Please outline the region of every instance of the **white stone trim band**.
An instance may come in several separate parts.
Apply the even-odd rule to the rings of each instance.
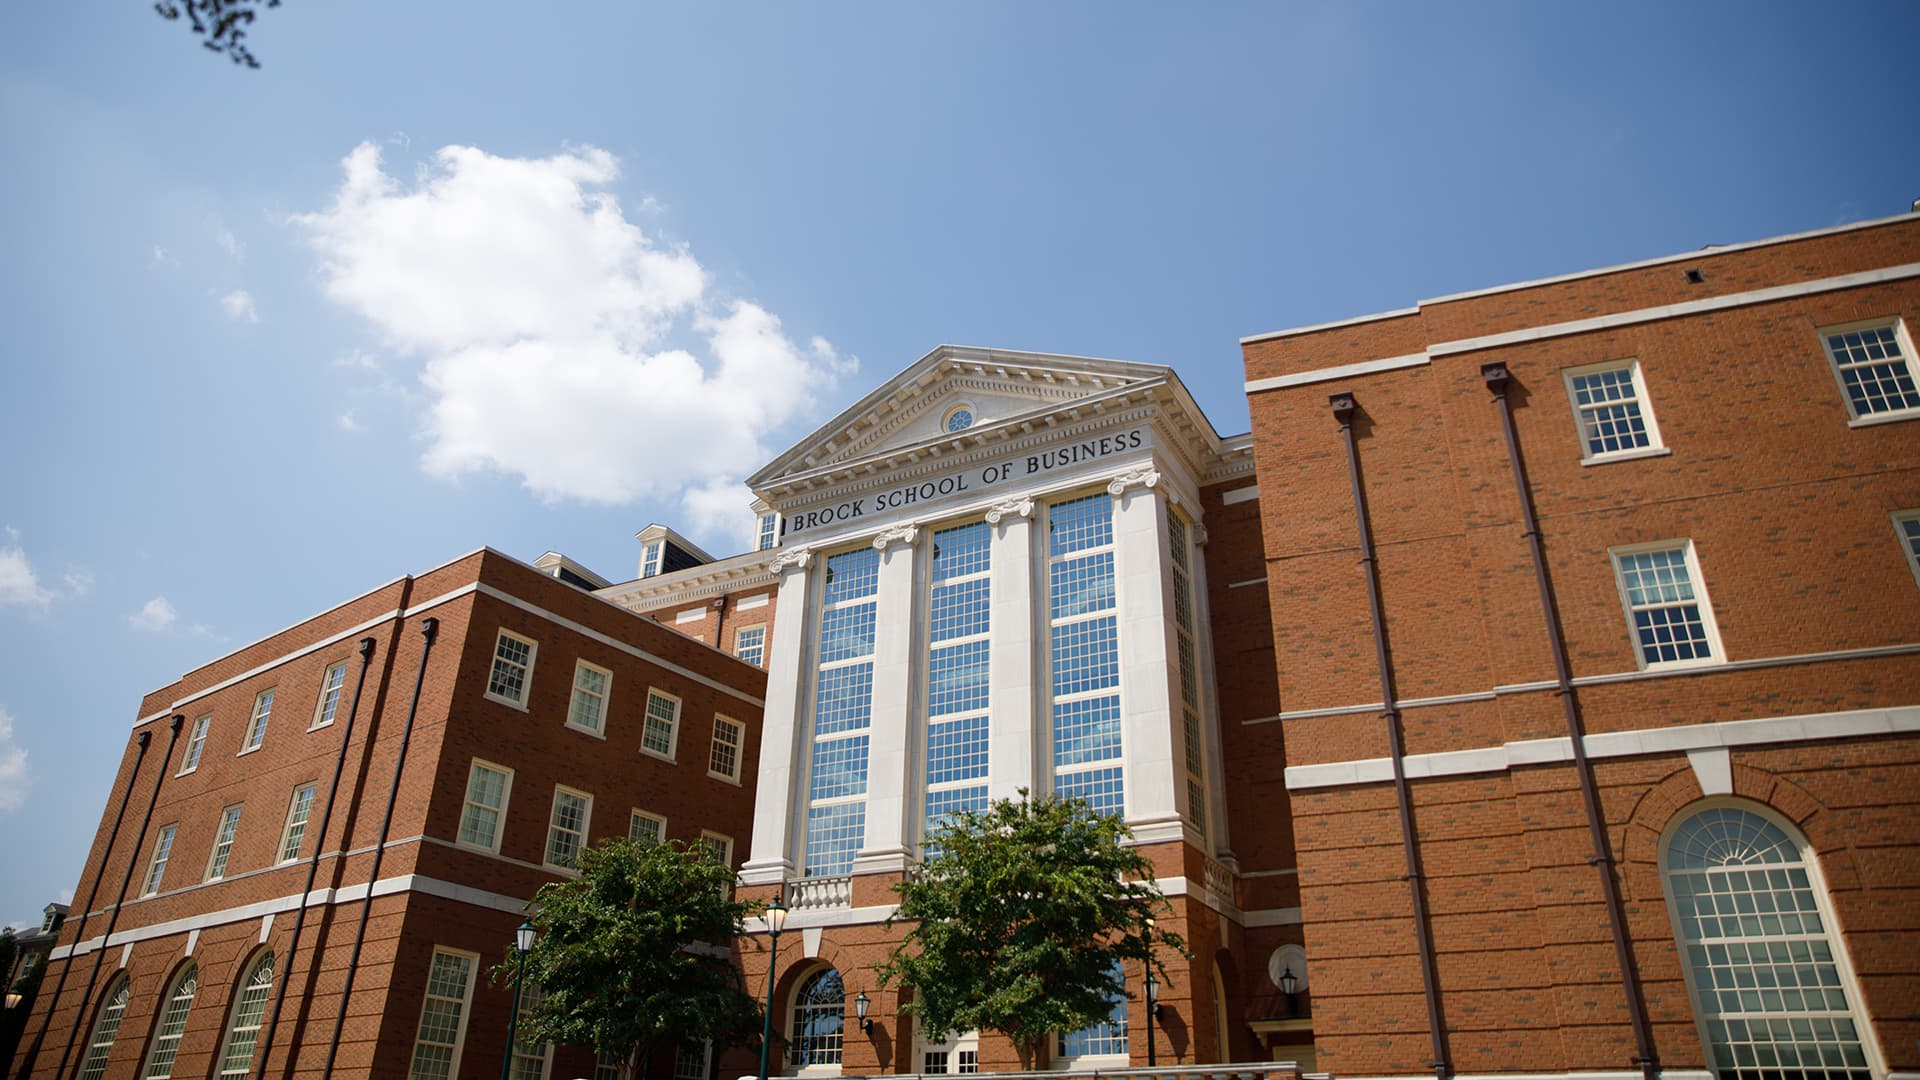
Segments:
[[[1249,381],[1245,384],[1245,391],[1250,394],[1261,391],[1279,389],[1430,364],[1431,358],[1428,351],[1419,353],[1376,359]]]

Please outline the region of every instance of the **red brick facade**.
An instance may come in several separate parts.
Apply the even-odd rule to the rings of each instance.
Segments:
[[[1920,318],[1920,219],[1913,218],[1422,304],[1410,311],[1245,343],[1279,683],[1271,729],[1283,727],[1320,1066],[1337,1074],[1430,1074],[1433,1052],[1392,784],[1339,781],[1329,769],[1388,756],[1369,606],[1344,444],[1328,396],[1353,395],[1355,443],[1374,540],[1451,1066],[1462,1073],[1634,1068],[1636,1046],[1574,766],[1526,752],[1568,733],[1500,415],[1481,368],[1503,363],[1533,500],[1657,1057],[1668,1070],[1707,1065],[1659,863],[1663,833],[1701,805],[1704,784],[1728,804],[1767,807],[1800,829],[1819,863],[1879,1072],[1917,1068],[1920,931],[1920,595],[1889,514],[1920,507],[1920,422],[1853,423],[1819,330],[1863,321]],[[1609,550],[1657,541],[1690,542],[1720,636],[1713,664],[1642,673]],[[1587,463],[1563,375],[1567,368],[1636,358],[1665,453]]]

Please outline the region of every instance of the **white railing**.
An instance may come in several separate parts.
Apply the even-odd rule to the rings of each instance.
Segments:
[[[1297,1062],[1257,1062],[1175,1066],[1148,1068],[1084,1069],[1036,1072],[983,1072],[968,1074],[982,1080],[1301,1080],[1303,1073]],[[922,1080],[930,1074],[889,1074],[887,1080]],[[942,1074],[938,1080],[953,1080],[953,1074]],[[754,1080],[751,1076],[739,1080]]]
[[[1205,884],[1207,889],[1223,900],[1238,907],[1234,889],[1235,875],[1225,864],[1210,856],[1204,856]]]
[[[850,907],[851,897],[851,875],[831,877],[810,877],[787,880],[785,887],[784,905],[791,911],[813,910]]]

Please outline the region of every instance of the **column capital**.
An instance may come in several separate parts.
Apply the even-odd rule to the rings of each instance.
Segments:
[[[1203,546],[1207,544],[1209,539],[1209,534],[1204,524],[1196,521],[1190,524],[1190,532],[1194,546]]]
[[[1036,505],[1033,499],[1029,497],[997,504],[987,511],[984,519],[990,524],[996,525],[1009,516],[1016,516],[1023,519],[1030,518],[1034,512]]]
[[[1140,486],[1146,489],[1154,489],[1160,480],[1160,472],[1151,468],[1142,468],[1121,473],[1110,480],[1106,487],[1109,494],[1116,497],[1121,496],[1131,487]]]
[[[803,546],[790,549],[785,549],[768,563],[769,571],[778,575],[789,569],[795,568],[804,569],[809,565],[813,555],[812,547]]]
[[[872,545],[875,550],[884,552],[890,544],[897,542],[905,544],[914,543],[920,527],[914,523],[908,523],[883,530],[873,539]]]

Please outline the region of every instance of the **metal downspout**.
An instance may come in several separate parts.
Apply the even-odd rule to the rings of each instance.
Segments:
[[[166,778],[165,768],[161,768],[158,773],[143,820],[136,838],[134,856],[130,858],[117,898],[93,966],[90,972],[73,1031],[69,1035],[56,1076],[63,1075],[70,1056],[75,1036],[83,1026],[95,981],[124,901],[125,893],[138,860],[137,853],[143,846],[147,828],[150,824],[160,790]],[[169,745],[161,761],[172,761],[171,755],[185,720],[184,715],[176,714],[171,718]],[[80,1069],[76,1063],[76,1075]]]
[[[421,622],[421,633],[425,641],[408,710],[404,724],[383,819],[373,851],[373,859],[366,886],[366,893],[347,966],[340,1005],[329,1042],[327,1060],[321,1075],[332,1076],[366,930],[374,897],[373,892],[383,858],[423,684],[425,672],[437,633],[438,619],[428,616]]]
[[[352,736],[371,658],[376,646],[376,638],[368,636],[359,640],[360,665],[353,698],[343,732],[324,808],[315,839],[313,854],[308,861],[308,871],[287,948],[287,959],[283,976],[279,981],[266,1028],[256,1075],[265,1080],[277,1027],[288,986],[293,980],[294,962],[332,815]],[[345,858],[343,841],[341,859]]]
[[[1394,687],[1375,557],[1355,438],[1352,425],[1357,406],[1351,393],[1342,393],[1329,396],[1329,404],[1340,427],[1346,452],[1361,553],[1360,563],[1367,583],[1370,614],[1387,731],[1412,910],[1434,1058],[1429,1064],[1438,1080],[1448,1080],[1453,1074],[1442,1012],[1434,949],[1429,928],[1409,787],[1404,773],[1401,719]]]
[[[23,1080],[28,1076],[30,1065],[36,1058],[52,1019],[54,1007],[58,1002],[68,975],[74,966],[72,949],[82,942],[88,914],[96,900],[100,884],[113,851],[126,809],[152,739],[152,733],[151,729],[141,731],[136,738],[138,751],[132,772],[125,788],[94,880],[75,927],[68,957],[48,1003],[46,1016],[30,1050],[21,1058],[22,1068],[17,1075]]]
[[[1583,723],[1562,636],[1561,623],[1544,556],[1543,543],[1507,390],[1512,378],[1503,362],[1483,364],[1481,373],[1499,408],[1510,463],[1515,482],[1555,668],[1556,680],[1581,789],[1593,852],[1588,860],[1599,872],[1613,940],[1635,1038],[1638,1056],[1632,1060],[1647,1080],[1656,1080],[1661,1072],[1631,944],[1597,788],[1584,744]]]

